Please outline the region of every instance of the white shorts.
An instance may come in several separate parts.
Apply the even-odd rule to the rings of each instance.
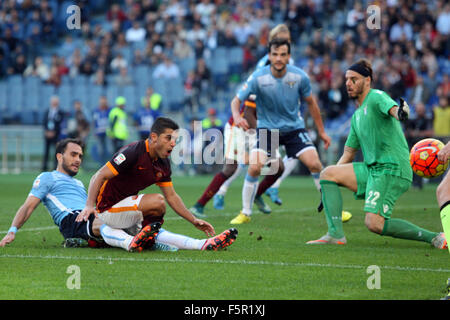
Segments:
[[[224,158],[234,160],[241,164],[245,164],[245,161],[248,156],[249,152],[253,148],[256,143],[256,131],[252,129],[246,131],[233,125],[232,127],[228,122],[224,128]]]
[[[140,195],[127,197],[116,204],[106,211],[98,213],[98,217],[107,225],[113,228],[124,229],[136,226],[142,226],[143,216],[142,212],[138,210],[139,203],[144,195],[142,194]]]

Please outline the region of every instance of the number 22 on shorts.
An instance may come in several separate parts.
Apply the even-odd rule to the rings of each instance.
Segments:
[[[380,197],[380,193],[378,191],[374,191],[370,190],[368,194],[368,196],[365,202],[367,204],[371,206],[376,207],[378,198]]]

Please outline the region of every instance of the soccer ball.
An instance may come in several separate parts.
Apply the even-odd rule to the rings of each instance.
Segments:
[[[416,143],[412,148],[410,152],[410,163],[414,172],[421,177],[430,178],[436,177],[442,175],[446,170],[450,161],[444,162],[440,162],[437,157],[438,152],[445,146],[441,141],[431,138],[427,138],[429,139],[424,139]]]

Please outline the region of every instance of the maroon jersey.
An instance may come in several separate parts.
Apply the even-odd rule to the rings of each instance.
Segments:
[[[156,160],[152,159],[149,153],[149,142],[148,139],[129,144],[120,149],[106,165],[114,173],[115,177],[105,182],[101,188],[97,200],[97,210],[100,212],[107,210],[120,201],[130,196],[136,195],[142,190],[154,184],[164,187],[172,185],[170,160],[158,158]]]

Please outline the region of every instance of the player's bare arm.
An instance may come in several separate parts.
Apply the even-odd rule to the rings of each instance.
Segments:
[[[248,121],[247,122],[250,128],[256,128],[257,123],[256,108],[251,106],[247,106],[247,105],[244,108],[244,119]],[[247,103],[247,101],[245,102]]]
[[[215,235],[214,227],[207,222],[203,220],[196,218],[186,207],[180,196],[176,192],[173,186],[165,186],[160,188],[167,202],[172,209],[180,216],[194,225],[198,229],[204,232],[207,236],[211,236]]]
[[[29,218],[39,204],[41,200],[35,196],[29,195],[22,206],[18,210],[12,222],[11,227],[16,227],[14,228],[20,229]],[[0,242],[0,247],[4,247],[5,245],[10,243],[15,240],[15,232],[8,232],[4,238]]]
[[[107,180],[112,179],[115,175],[113,171],[106,165],[105,165],[95,173],[92,177],[89,184],[87,201],[85,207],[75,220],[78,222],[83,221],[87,221],[90,215],[96,212],[95,211],[96,201],[100,190],[102,186]]]
[[[437,155],[439,161],[444,162],[449,160],[450,158],[450,142],[448,142],[439,152]]]
[[[319,137],[321,138],[324,143],[324,147],[326,151],[331,143],[331,138],[326,134],[321,116],[319,107],[316,101],[312,95],[309,95],[311,96],[305,98],[305,100],[308,106],[309,112],[311,115],[313,119],[317,129]]]
[[[236,95],[231,102],[231,109],[233,117],[234,122],[236,126],[245,130],[249,129],[249,125],[246,119],[243,118],[240,113],[240,108],[241,102],[240,100]]]
[[[357,152],[357,150],[353,148],[346,146],[344,146],[344,151],[342,155],[338,161],[337,164],[338,165],[350,163],[353,161]]]

